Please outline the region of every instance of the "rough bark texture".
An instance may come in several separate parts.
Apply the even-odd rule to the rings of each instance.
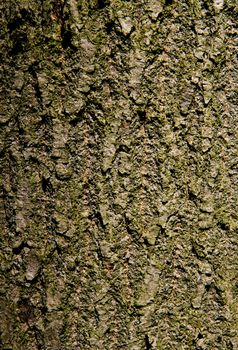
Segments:
[[[135,0],[49,0],[1,1],[1,144],[1,236],[0,315],[1,350],[57,350],[152,349],[163,350],[180,349],[215,350],[238,349],[238,291],[237,270],[238,218],[237,212],[238,192],[237,56],[237,6],[234,0]]]

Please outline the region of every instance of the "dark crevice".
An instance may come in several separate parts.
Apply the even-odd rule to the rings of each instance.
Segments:
[[[42,180],[42,188],[43,192],[48,192],[52,193],[53,192],[53,188],[51,182],[50,184],[50,179],[43,177]]]
[[[52,120],[51,116],[46,115],[42,115],[41,118],[41,122],[39,122],[43,125],[48,125],[52,126]]]
[[[27,22],[31,25],[34,25],[35,23],[35,19],[34,21],[32,13],[25,9],[21,9],[19,15],[14,18],[10,20],[7,26],[10,32],[11,32],[19,28],[19,27]]]
[[[31,321],[35,319],[34,310],[34,309],[29,300],[30,299],[24,298],[23,298],[18,301],[19,316],[21,322],[29,324],[30,319]]]
[[[61,30],[62,43],[62,47],[65,49],[73,47],[72,46],[72,33],[70,31],[66,30],[63,27]]]
[[[62,251],[62,250],[56,242],[56,248],[55,249],[59,257],[60,255],[61,257]]]
[[[221,343],[222,341],[222,336],[218,335],[217,340],[218,343]]]
[[[113,31],[115,23],[111,21],[111,22],[106,23],[106,24],[105,27],[106,25],[106,30],[107,34],[109,34]]]
[[[18,247],[12,248],[12,252],[17,255],[21,253],[24,248],[29,248],[28,244],[26,242],[22,242]]]
[[[198,257],[197,252],[194,246],[193,245],[191,250],[192,254],[193,254]]]
[[[207,1],[203,1],[203,8],[208,12],[210,12],[210,5]]]
[[[23,22],[23,19],[19,17],[17,18],[16,18],[8,23],[8,28],[10,32],[13,31],[21,26]]]
[[[83,115],[85,111],[84,109],[82,110],[81,111],[77,113],[77,115],[70,120],[69,119],[69,123],[72,127],[76,127],[78,124],[79,123],[83,120]]]
[[[141,120],[143,121],[146,120],[146,112],[141,110],[140,110],[137,112],[140,119]]]
[[[95,239],[96,243],[96,250],[98,258],[102,265],[103,265],[104,260],[103,257],[103,256],[99,242]]]
[[[33,325],[32,329],[35,335],[35,337],[37,345],[38,350],[45,350],[44,337],[43,332],[34,325]]]
[[[16,118],[16,122],[18,129],[18,133],[19,137],[24,136],[24,127],[23,129],[22,124],[19,117]]]
[[[67,24],[68,18],[69,20],[68,15],[65,15],[62,9],[61,18],[61,29],[62,47],[64,49],[68,49],[68,48],[74,51],[78,50],[77,49],[75,45],[73,43],[73,36],[72,32],[70,28]]]
[[[105,228],[106,226],[103,221],[103,219],[100,212],[96,212],[95,215],[95,217],[99,223],[101,227]]]
[[[97,6],[98,4],[98,9],[102,9],[105,8],[108,4],[106,0],[98,0]]]
[[[34,82],[33,85],[35,91],[35,95],[38,102],[41,107],[42,108],[43,108],[43,104],[42,93],[39,85],[38,78],[36,70],[37,70],[37,66],[38,65],[34,64],[30,66],[29,71],[31,74]]]
[[[11,51],[11,55],[17,55],[19,53],[23,52],[25,48],[25,44],[28,42],[28,38],[26,33],[21,32],[19,33],[14,33],[13,38],[12,36],[13,46]]]
[[[194,202],[197,198],[197,196],[190,191],[188,191],[188,198],[189,200]]]
[[[118,147],[117,152],[118,155],[120,152],[124,152],[129,153],[130,149],[130,147],[126,145],[122,144],[121,143]]]
[[[148,350],[152,349],[152,346],[149,340],[149,337],[146,333],[145,338],[145,340],[146,350]]]
[[[228,224],[224,223],[219,223],[220,228],[225,231],[229,230],[229,228]]]
[[[81,118],[75,118],[71,120],[70,119],[69,123],[72,127],[76,127],[77,125],[81,120]]]

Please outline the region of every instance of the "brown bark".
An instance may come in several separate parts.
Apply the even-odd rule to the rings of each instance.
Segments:
[[[0,330],[1,348],[5,350],[60,349],[64,350],[121,349],[139,350],[144,349],[180,349],[215,350],[238,349],[237,318],[238,295],[237,268],[237,200],[238,196],[237,157],[238,146],[237,139],[237,5],[232,1],[165,0],[131,1],[116,0],[14,1],[1,1],[1,113],[0,117],[1,171],[1,221]]]

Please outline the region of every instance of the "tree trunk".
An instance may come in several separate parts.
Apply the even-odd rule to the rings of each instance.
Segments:
[[[238,219],[237,210],[238,190],[237,59],[235,50],[237,46],[237,5],[231,0],[143,0],[35,0],[23,1],[1,0],[1,136],[1,273],[0,277],[1,333],[1,349],[6,350],[91,350],[118,349],[195,350],[238,349],[238,318],[237,243]]]

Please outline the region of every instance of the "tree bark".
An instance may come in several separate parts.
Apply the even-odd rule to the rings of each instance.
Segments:
[[[58,350],[150,349],[163,350],[180,349],[215,350],[238,349],[238,325],[237,236],[238,226],[237,203],[238,198],[237,53],[237,6],[233,0],[134,0],[69,0],[21,1],[1,1],[1,117],[1,229],[0,322],[2,350]]]

